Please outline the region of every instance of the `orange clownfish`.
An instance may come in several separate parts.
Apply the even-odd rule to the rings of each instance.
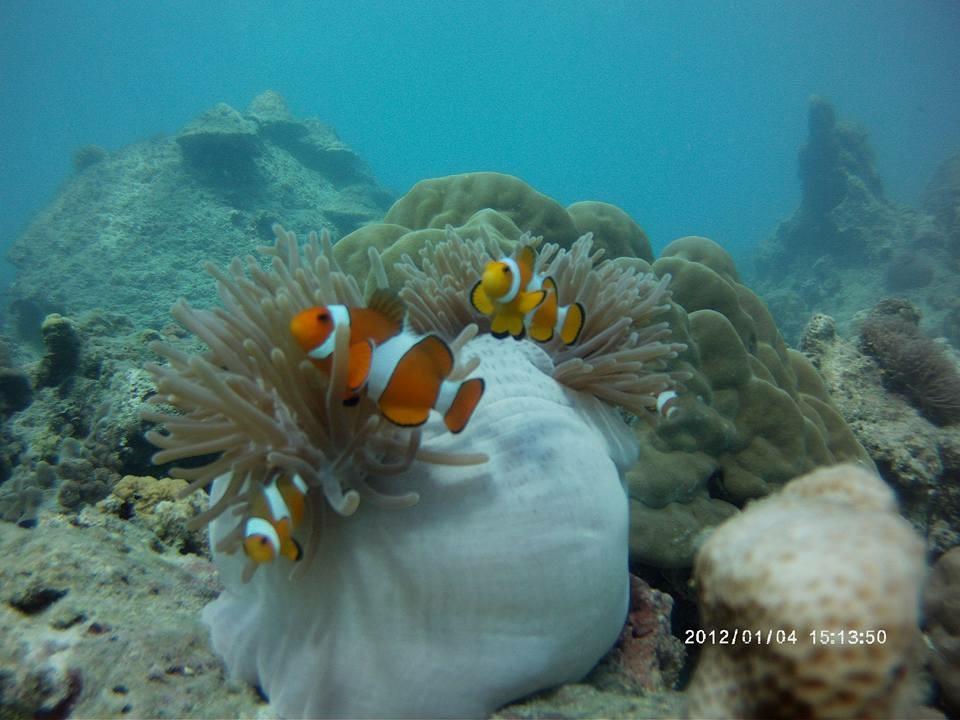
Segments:
[[[425,424],[432,408],[442,415],[446,426],[452,433],[459,433],[467,424],[484,392],[484,380],[476,378],[458,382],[446,380],[453,368],[454,356],[448,345],[436,335],[416,336],[410,333],[403,333],[389,339],[375,348],[367,385],[368,396],[377,404],[383,416],[396,425],[411,427]]]
[[[470,296],[471,303],[477,311],[487,316],[492,316],[491,332],[495,337],[503,338],[509,335],[517,339],[523,338],[525,331],[524,316],[538,308],[548,293],[541,289],[528,291],[527,287],[533,276],[535,253],[531,246],[523,246],[517,254],[516,259],[508,258],[488,263],[481,278],[472,289]]]
[[[359,392],[365,383],[369,372],[374,348],[402,331],[404,316],[404,307],[398,296],[387,290],[378,290],[373,293],[368,308],[350,307],[342,305],[331,305],[308,308],[294,316],[290,323],[290,330],[297,342],[316,366],[327,373],[331,371],[335,340],[335,329],[343,324],[350,329],[348,370],[347,385],[344,398],[347,402],[356,401]]]
[[[281,555],[295,562],[302,557],[302,548],[291,535],[304,517],[307,486],[298,474],[291,477],[283,476],[265,485],[250,501],[250,514],[244,523],[243,546],[245,554],[256,564],[268,563]]]
[[[579,337],[585,321],[585,312],[583,307],[578,301],[566,306],[559,306],[559,298],[556,284],[553,278],[535,275],[528,286],[528,292],[542,289],[546,291],[546,297],[540,306],[526,317],[525,325],[532,339],[542,343],[549,342],[557,334],[565,345],[573,345]]]

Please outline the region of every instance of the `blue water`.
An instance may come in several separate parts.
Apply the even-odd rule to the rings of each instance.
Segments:
[[[795,154],[805,135],[807,97],[816,92],[834,101],[841,117],[860,121],[868,129],[889,194],[895,200],[914,203],[937,163],[960,146],[960,3],[954,2],[661,2],[464,2],[195,2],[0,0],[0,251],[6,248],[69,173],[71,152],[84,143],[116,148],[158,133],[174,133],[196,114],[222,100],[240,109],[265,88],[279,90],[297,116],[315,115],[330,123],[371,164],[380,182],[400,193],[422,178],[473,170],[495,170],[514,174],[563,203],[598,198],[621,206],[647,229],[656,250],[682,234],[708,235],[728,247],[741,264],[799,201]]]

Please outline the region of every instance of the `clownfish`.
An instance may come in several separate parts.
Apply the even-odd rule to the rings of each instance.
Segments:
[[[544,289],[526,290],[533,277],[535,253],[531,246],[523,246],[517,254],[516,259],[508,258],[488,263],[480,279],[471,290],[470,297],[472,306],[483,315],[492,316],[491,333],[499,339],[509,335],[517,339],[523,339],[525,332],[524,317],[539,307],[548,294]]]
[[[368,397],[377,404],[382,415],[396,425],[407,427],[419,426],[426,422],[432,409],[440,413],[448,430],[453,433],[460,433],[467,424],[484,392],[484,380],[476,378],[458,382],[446,380],[453,369],[454,357],[448,345],[436,335],[416,336],[409,333],[402,333],[375,347],[367,385]]]
[[[672,390],[668,390],[660,393],[656,399],[656,408],[659,415],[664,418],[668,418],[677,411],[676,402],[678,398],[677,392]]]
[[[256,564],[268,563],[281,555],[295,562],[302,557],[302,547],[291,535],[304,517],[307,487],[299,474],[291,477],[285,475],[267,484],[253,496],[250,502],[250,513],[244,524],[243,537],[243,548],[246,555]]]
[[[311,307],[295,315],[290,323],[290,330],[297,342],[316,366],[327,373],[331,372],[335,340],[335,331],[338,326],[347,326],[350,330],[347,382],[344,399],[346,403],[356,402],[370,370],[374,348],[402,331],[404,319],[404,307],[401,300],[389,290],[378,290],[373,293],[368,306],[364,308],[335,305]]]
[[[525,324],[531,338],[542,343],[551,341],[556,333],[566,345],[573,345],[579,337],[585,321],[585,310],[578,301],[566,306],[559,306],[559,298],[556,284],[553,278],[535,275],[528,286],[528,291],[544,289],[547,294],[541,305],[526,317]]]

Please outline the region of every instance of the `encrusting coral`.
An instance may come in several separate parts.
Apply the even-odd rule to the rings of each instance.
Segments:
[[[411,301],[410,326],[446,336],[457,355],[456,378],[482,373],[487,389],[465,431],[454,436],[433,420],[419,429],[401,429],[383,420],[369,397],[344,407],[346,333],[337,329],[332,371],[327,376],[309,361],[287,329],[293,314],[312,305],[364,305],[358,282],[335,269],[326,235],[299,248],[294,237],[277,226],[272,268],[266,272],[252,259],[233,262],[228,273],[207,266],[218,282],[223,308],[203,312],[178,302],[172,314],[210,348],[201,358],[157,343],[170,365],[150,365],[159,389],[154,403],[173,405],[180,412],[148,411],[144,416],[167,427],[149,436],[160,448],[157,463],[214,455],[206,465],[170,472],[192,481],[190,489],[213,483],[210,509],[196,521],[210,521],[215,561],[227,589],[203,611],[216,647],[233,675],[260,685],[279,714],[289,716],[480,716],[531,691],[581,678],[617,638],[627,609],[627,502],[620,473],[636,459],[636,442],[613,407],[570,385],[590,389],[610,384],[608,399],[640,411],[655,404],[649,395],[672,385],[676,377],[661,368],[682,346],[665,342],[666,327],[644,325],[668,297],[665,284],[631,271],[594,268],[587,239],[568,253],[545,250],[542,257],[600,320],[610,299],[600,286],[609,282],[627,294],[623,307],[643,307],[611,330],[585,331],[579,352],[479,335],[469,318],[447,317]],[[241,528],[254,492],[276,476],[298,476],[307,484],[307,520],[295,532],[306,552],[298,565],[281,558],[253,569],[240,550]],[[448,307],[460,283],[430,297],[436,308]],[[450,269],[467,283],[473,268]],[[463,243],[447,230],[447,244]]]
[[[915,717],[917,694],[916,673],[922,641],[918,625],[921,587],[925,576],[924,545],[897,511],[893,492],[878,477],[860,467],[848,464],[822,469],[789,482],[780,494],[752,503],[744,512],[719,527],[697,555],[695,570],[703,629],[703,651],[689,689],[689,716],[696,718],[818,718]]]

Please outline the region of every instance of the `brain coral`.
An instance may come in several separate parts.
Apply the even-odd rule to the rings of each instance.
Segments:
[[[661,567],[689,567],[701,531],[735,513],[746,501],[768,494],[801,473],[842,460],[856,460],[871,468],[873,464],[833,405],[815,369],[803,355],[786,346],[763,302],[740,282],[733,260],[720,246],[707,238],[685,237],[668,244],[652,267],[656,275],[672,274],[673,308],[669,320],[676,338],[688,345],[679,362],[691,375],[672,412],[653,429],[638,429],[642,450],[640,462],[627,473],[631,500],[631,553],[634,560]]]
[[[735,643],[706,642],[688,692],[691,718],[830,718],[911,717],[917,698],[913,681],[922,640],[919,628],[919,595],[925,572],[923,544],[906,521],[897,515],[893,493],[878,477],[852,464],[823,469],[792,481],[778,495],[751,504],[742,514],[719,527],[696,556],[695,574],[703,628],[706,633],[742,633]],[[864,632],[861,642],[849,642],[850,632]],[[845,642],[839,642],[834,632],[844,632]]]
[[[619,414],[592,394],[571,388],[605,386],[622,403],[642,413],[675,378],[659,368],[683,347],[663,340],[669,328],[648,320],[666,308],[666,282],[624,267],[593,264],[588,237],[567,251],[547,250],[559,278],[581,278],[570,284],[600,319],[608,300],[617,316],[626,305],[634,314],[583,331],[584,348],[560,352],[556,347],[478,337],[472,324],[449,341],[457,359],[452,378],[482,373],[487,390],[465,432],[452,436],[437,422],[412,430],[387,424],[368,397],[344,407],[346,332],[336,331],[333,367],[328,377],[308,361],[287,330],[290,317],[310,304],[363,304],[357,281],[337,271],[327,236],[300,248],[293,236],[278,228],[271,270],[236,261],[227,273],[210,266],[224,307],[204,312],[179,302],[172,313],[210,348],[202,358],[159,343],[153,346],[170,364],[149,366],[159,386],[156,404],[172,403],[181,413],[147,411],[144,416],[167,427],[148,436],[159,448],[157,463],[213,453],[215,459],[202,467],[174,469],[171,474],[194,481],[188,490],[213,482],[210,508],[198,520],[211,520],[211,547],[226,590],[203,611],[215,645],[233,675],[261,686],[281,716],[478,717],[523,694],[582,677],[615,640],[628,608],[627,503],[620,473],[636,459],[636,441]],[[278,474],[299,474],[307,486],[307,519],[297,532],[306,554],[296,566],[283,558],[256,568],[237,551],[250,500],[263,482]],[[466,243],[448,228],[445,244],[480,254],[487,245]],[[421,280],[443,281],[443,274],[425,273]],[[438,331],[443,334],[450,324],[437,315]]]

